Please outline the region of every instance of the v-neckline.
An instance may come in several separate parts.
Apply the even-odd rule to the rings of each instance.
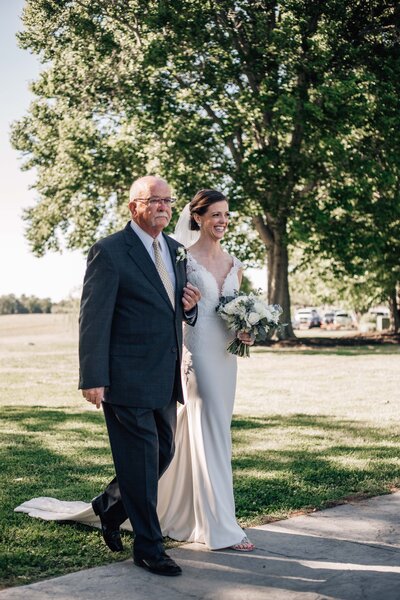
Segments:
[[[230,257],[232,258],[232,265],[222,282],[221,288],[220,286],[219,288],[218,282],[214,274],[208,269],[200,262],[189,252],[188,253],[193,261],[207,273],[210,275],[215,283],[219,296],[222,296],[222,294],[225,284],[235,265],[235,261],[234,257]]]

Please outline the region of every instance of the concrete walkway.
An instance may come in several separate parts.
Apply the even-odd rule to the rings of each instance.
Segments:
[[[254,553],[242,553],[231,551],[206,551],[200,544],[186,544],[168,552],[183,568],[183,576],[171,578],[154,575],[134,566],[131,560],[91,569],[22,587],[6,589],[0,592],[0,600],[258,600],[329,600],[400,600],[400,492],[341,506],[248,530],[249,535],[256,546]]]

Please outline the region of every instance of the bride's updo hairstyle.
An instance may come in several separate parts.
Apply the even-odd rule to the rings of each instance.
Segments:
[[[194,214],[202,215],[206,213],[208,207],[217,202],[223,201],[228,199],[220,192],[215,190],[209,189],[203,189],[198,191],[190,203],[190,229],[195,231],[200,229],[194,218]]]

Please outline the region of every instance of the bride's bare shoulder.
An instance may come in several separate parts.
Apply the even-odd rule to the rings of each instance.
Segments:
[[[224,250],[223,253],[224,257],[225,257],[230,260],[234,260],[235,257],[227,252],[227,251]]]
[[[187,252],[191,254],[192,256],[196,256],[196,254],[198,251],[198,244],[196,241],[195,243],[187,247]]]
[[[192,259],[194,259],[197,263],[199,258],[197,253],[195,248],[194,250],[193,247],[194,246],[191,246],[187,248],[187,253],[189,260]]]
[[[237,267],[239,271],[240,270],[243,270],[245,266],[242,261],[238,259],[235,255],[228,254],[229,258],[231,262],[232,267]]]
[[[234,255],[227,253],[229,252],[224,251],[224,257],[226,261],[226,262],[230,262],[232,265],[239,261],[238,260]]]

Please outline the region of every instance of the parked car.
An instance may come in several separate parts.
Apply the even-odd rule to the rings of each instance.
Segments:
[[[324,326],[333,324],[335,315],[335,312],[333,311],[329,311],[325,313],[324,314],[322,320],[322,325],[324,325]]]
[[[334,315],[333,324],[335,328],[346,328],[344,329],[354,328],[356,325],[354,320],[351,314],[345,311],[337,310]]]
[[[321,318],[317,310],[313,308],[303,308],[297,310],[294,316],[293,327],[296,329],[319,327],[321,326]]]

